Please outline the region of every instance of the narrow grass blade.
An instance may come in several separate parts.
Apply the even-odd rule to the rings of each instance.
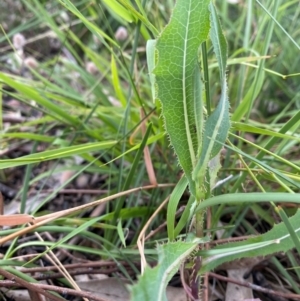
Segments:
[[[149,74],[151,86],[151,90],[153,99],[153,102],[155,102],[156,95],[155,94],[155,77],[153,73],[153,71],[155,67],[155,50],[156,40],[148,40],[147,43],[146,47],[147,59],[147,63]]]
[[[277,203],[275,202],[290,203],[300,203],[300,193],[295,194],[287,193],[281,193],[275,192],[277,193],[237,193],[221,195],[216,196],[206,200],[197,206],[196,211],[204,209],[212,206],[224,204],[226,205],[233,204],[258,203],[265,202],[272,202]]]
[[[276,210],[279,214],[281,218],[281,219],[285,225],[288,232],[299,255],[300,255],[300,245],[299,236],[290,222],[290,221],[284,210],[279,206]]]
[[[138,166],[140,162],[140,158],[142,157],[144,148],[145,148],[149,136],[152,128],[152,124],[150,123],[145,134],[138,150],[133,161],[131,168],[128,174],[127,174],[125,183],[123,184],[122,191],[126,191],[130,186],[133,180]],[[115,208],[114,217],[112,221],[113,226],[117,221],[117,220],[120,216],[121,209],[123,208],[125,201],[125,200],[127,196],[124,196],[119,199]],[[110,241],[112,240],[111,235],[112,237],[112,232],[107,232],[105,237]]]
[[[198,252],[203,258],[201,272],[205,272],[210,270],[223,263],[240,258],[251,257],[264,256],[278,252],[285,252],[295,246],[290,234],[286,227],[285,223],[282,222],[276,225],[268,232],[262,235],[257,236],[253,238],[250,238],[242,242],[231,243],[220,246],[207,251]],[[296,214],[288,219],[291,229],[295,235],[295,239],[300,239],[300,229],[299,225],[300,211],[298,210]],[[298,199],[299,201],[299,194]]]
[[[126,21],[131,23],[132,21],[133,23],[134,19],[132,15],[125,7],[121,5],[115,0],[102,0],[106,7],[114,13],[116,14]]]
[[[2,91],[2,84],[0,84],[0,131],[2,131],[3,127],[3,111],[2,107],[3,109],[2,102],[3,104]]]
[[[71,1],[67,0],[59,0],[60,3],[65,7],[79,19],[83,22],[90,31],[96,35],[100,35],[99,36],[104,38],[108,41],[113,45],[119,48],[119,45],[112,39],[103,31],[97,26],[90,21],[85,18],[81,13],[74,5]]]
[[[197,185],[203,185],[204,180],[209,160],[217,155],[220,151],[227,137],[230,126],[229,115],[229,103],[227,93],[226,68],[227,56],[227,43],[221,27],[219,19],[214,6],[211,2],[210,5],[211,32],[210,33],[213,46],[219,66],[222,91],[220,100],[218,106],[208,118],[205,124],[205,128],[202,148],[200,157],[194,170],[193,171],[193,178],[197,183]],[[222,143],[218,143],[219,140]]]
[[[139,13],[128,0],[118,0],[127,10],[131,12],[131,14],[143,23],[153,34],[153,35],[157,35],[158,33],[157,29],[156,29],[148,19],[146,14],[145,14],[143,9],[141,5],[139,4],[138,6],[140,9],[142,13],[142,14]]]
[[[235,111],[232,115],[232,121],[240,121],[245,114],[247,121],[252,110],[253,105],[254,101],[260,92],[263,86],[265,73],[264,68],[264,60],[260,62],[259,67],[256,73],[255,78],[250,88],[244,98]],[[270,43],[274,28],[274,23],[272,20],[268,25],[266,32],[264,32],[264,37],[265,35],[263,46],[262,55],[266,56],[269,50]],[[277,14],[280,0],[275,0],[273,7],[273,18],[275,18]],[[259,29],[262,30],[262,25]],[[255,39],[258,40],[260,39]]]
[[[284,139],[295,140],[300,142],[300,137],[296,136],[293,136],[289,134],[277,132],[267,129],[261,128],[247,124],[238,122],[232,122],[231,124],[231,128],[234,130],[247,132],[256,134],[269,136],[274,137],[276,137]]]
[[[175,228],[174,233],[174,237],[176,237],[180,234],[182,230],[190,224],[190,221],[192,217],[192,213],[193,211],[191,209],[193,204],[195,204],[195,197],[192,195],[191,195],[185,208]]]
[[[295,279],[294,275],[290,274],[287,269],[284,263],[279,260],[274,256],[270,259],[270,261],[275,267],[279,272],[279,274],[285,281],[289,283],[295,292],[299,295],[300,295],[300,293],[299,282],[295,281]],[[297,270],[297,268],[299,265],[298,261],[294,266]]]
[[[0,80],[1,80],[5,83],[11,87],[15,89],[28,98],[34,100],[45,108],[52,112],[52,116],[56,116],[59,120],[65,123],[69,123],[72,125],[78,125],[79,121],[67,112],[62,109],[56,104],[52,102],[52,101],[41,96],[39,94],[34,87],[31,87],[24,84],[16,81],[11,78],[3,73],[0,72]]]
[[[78,145],[51,150],[46,151],[29,155],[14,159],[8,159],[0,160],[0,169],[8,168],[12,167],[25,165],[27,164],[36,163],[49,160],[61,158],[69,156],[74,155],[82,154],[94,151],[98,151],[102,149],[106,149],[111,147],[117,143],[116,141],[107,141],[105,142],[89,143],[81,145]]]
[[[174,189],[170,197],[169,204],[168,202],[167,217],[167,221],[168,237],[170,241],[172,241],[176,238],[174,230],[175,228],[175,216],[178,204],[188,184],[187,178],[184,175],[177,184]]]
[[[262,168],[268,173],[272,173],[276,175],[287,182],[295,187],[300,188],[300,184],[293,180],[288,177],[281,172],[277,169],[270,166],[263,161],[256,159],[258,158],[253,157],[248,154],[244,152],[239,149],[231,147],[227,145],[226,147],[231,150],[249,159],[254,163]]]
[[[115,59],[114,60],[114,56],[112,53],[111,60],[111,67],[112,77],[112,81],[115,91],[115,92],[123,107],[126,107],[126,102],[127,102],[122,90],[120,83],[119,76],[119,74]]]

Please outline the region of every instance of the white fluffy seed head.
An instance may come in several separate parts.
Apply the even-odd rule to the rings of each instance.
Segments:
[[[17,51],[18,50],[23,49],[24,45],[25,47],[26,42],[26,38],[20,33],[18,33],[14,35],[12,41],[13,41],[13,45]]]
[[[117,30],[115,34],[115,37],[117,41],[125,41],[128,37],[128,32],[126,28],[122,26],[120,26]]]
[[[25,57],[24,64],[25,66],[33,69],[37,69],[39,65],[35,58],[31,57],[27,57],[26,59]]]
[[[87,62],[86,65],[86,71],[93,75],[97,74],[99,71],[96,65],[92,62]]]

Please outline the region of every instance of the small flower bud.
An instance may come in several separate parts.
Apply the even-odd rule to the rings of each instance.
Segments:
[[[99,70],[98,69],[96,65],[92,62],[87,62],[86,65],[86,71],[93,75],[97,74]]]
[[[25,57],[24,64],[25,66],[29,68],[36,69],[37,69],[39,65],[35,58],[31,57],[27,57],[26,59]]]
[[[16,50],[24,49],[22,48],[25,46],[26,42],[26,38],[22,34],[18,33],[14,35],[12,41],[13,39],[13,44]]]
[[[122,26],[120,26],[117,30],[115,34],[115,37],[117,41],[125,41],[128,37],[128,32],[126,28]]]

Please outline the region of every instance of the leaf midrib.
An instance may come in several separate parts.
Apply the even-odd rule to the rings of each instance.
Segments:
[[[187,24],[185,32],[184,46],[183,67],[183,75],[182,79],[183,85],[183,105],[184,111],[185,127],[187,139],[192,165],[194,165],[196,160],[195,159],[195,154],[191,137],[189,120],[188,117],[187,101],[186,80],[186,63],[187,51],[188,31],[190,23],[191,4],[191,0],[190,0],[189,5],[187,21]]]

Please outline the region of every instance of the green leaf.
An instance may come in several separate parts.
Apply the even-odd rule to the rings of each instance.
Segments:
[[[89,143],[81,145],[77,145],[58,149],[50,150],[25,156],[19,158],[13,159],[0,160],[0,169],[8,168],[12,167],[25,165],[33,163],[38,163],[44,161],[61,158],[69,156],[74,155],[82,154],[94,151],[98,151],[102,149],[106,149],[111,147],[118,142],[115,141],[107,141],[105,142]]]
[[[122,221],[121,218],[118,222],[117,226],[117,230],[119,237],[119,238],[122,243],[123,247],[127,248],[126,247],[126,239],[125,239],[123,230],[122,225]]]
[[[115,0],[102,0],[103,2],[109,10],[119,16],[126,21],[131,23],[132,21],[133,23],[134,19],[132,15],[125,7],[120,4]]]
[[[139,2],[136,2],[141,12],[140,14],[135,8],[134,5],[132,5],[131,1],[127,0],[118,0],[130,13],[131,11],[132,16],[139,20],[155,35],[158,33],[157,30],[152,23],[148,20],[147,15]]]
[[[48,143],[54,142],[55,138],[44,135],[42,135],[30,133],[17,132],[15,133],[6,133],[0,134],[0,138],[14,138],[27,139],[39,141],[46,142],[50,142]],[[63,141],[65,141],[64,139]]]
[[[51,114],[52,115],[64,122],[68,122],[72,125],[78,125],[79,121],[68,112],[64,110],[58,105],[51,100],[41,96],[36,90],[34,87],[31,87],[15,80],[8,76],[3,73],[0,72],[0,80],[2,81],[11,87],[15,89],[27,97],[35,101],[42,106],[48,109]]]
[[[186,178],[184,175],[177,184],[174,189],[170,197],[169,204],[168,202],[167,217],[167,221],[168,237],[170,241],[172,241],[176,238],[174,233],[175,227],[175,217],[178,204],[186,188],[188,183]]]
[[[194,77],[198,67],[198,55],[199,47],[207,38],[209,31],[209,12],[208,8],[209,0],[196,1],[192,0],[178,0],[175,7],[170,21],[158,39],[156,44],[157,54],[157,63],[153,73],[156,79],[157,97],[162,102],[162,111],[165,122],[166,130],[170,138],[170,141],[178,157],[179,162],[183,169],[189,182],[191,192],[195,195],[195,185],[191,175],[196,159],[196,154],[199,146],[197,144],[202,133],[197,131],[195,116],[195,108],[200,106],[195,104],[194,93]]]
[[[147,59],[147,63],[149,74],[151,86],[151,90],[153,99],[153,102],[155,102],[155,77],[153,73],[153,71],[155,67],[155,50],[156,40],[148,40],[146,46]]]
[[[229,103],[227,93],[226,68],[227,54],[227,44],[216,12],[213,4],[211,2],[210,7],[211,30],[210,33],[213,46],[219,66],[222,91],[219,103],[217,107],[214,111],[208,118],[205,124],[205,128],[200,158],[193,172],[193,178],[196,182],[198,186],[203,184],[206,172],[209,162],[209,160],[218,155],[227,137],[230,126],[229,111]],[[215,177],[217,170],[213,168],[214,177]],[[198,193],[197,199],[198,201],[200,196]],[[213,164],[217,167],[219,165]]]
[[[114,58],[114,55],[112,55],[111,58],[111,67],[112,77],[112,81],[116,95],[120,101],[123,107],[126,107],[126,104],[127,102],[122,90],[121,84],[120,83],[118,70],[116,62]]]
[[[288,134],[272,131],[274,130],[270,130],[262,128],[261,128],[247,124],[238,122],[232,122],[231,124],[231,128],[235,130],[241,131],[258,134],[263,135],[267,135],[267,136],[283,138],[283,139],[296,140],[300,142],[300,137],[294,136]]]
[[[219,246],[207,251],[198,252],[203,258],[201,271],[199,272],[203,273],[211,270],[223,263],[241,258],[250,257],[264,256],[278,252],[285,252],[294,247],[293,241],[284,223],[283,222],[276,225],[268,232],[262,235],[257,236],[253,238],[250,238],[242,242],[230,243],[220,246]],[[289,218],[290,224],[295,234],[299,240],[300,234],[299,220],[300,218],[300,213],[299,209],[294,216]]]
[[[300,195],[298,192],[297,194],[285,193],[275,192],[277,193],[240,193],[224,194],[212,197],[204,201],[198,205],[195,211],[199,211],[211,206],[220,205],[225,204],[223,205],[236,204],[256,203],[267,202],[280,202],[287,203],[291,202],[296,203],[300,203]]]
[[[182,229],[186,228],[190,223],[191,220],[193,216],[193,214],[192,216],[193,210],[190,209],[196,204],[195,201],[195,197],[192,195],[190,195],[190,197],[180,218],[175,228],[174,233],[174,237],[176,237],[181,233]]]
[[[225,80],[227,61],[227,43],[223,32],[221,26],[220,21],[215,8],[214,4],[211,2],[209,6],[211,27],[210,35],[213,46],[214,51],[216,55],[218,63],[220,70],[220,78],[221,82]]]
[[[169,243],[162,245],[158,245],[157,249],[158,251],[158,265],[154,268],[146,267],[143,275],[139,277],[139,280],[137,284],[129,288],[131,295],[131,301],[167,301],[166,292],[166,287],[168,283],[172,277],[177,271],[180,265],[186,257],[190,255],[197,247],[199,243],[203,243],[205,241],[202,239],[194,239],[193,241],[187,242],[180,241]]]
[[[296,181],[293,180],[293,178],[290,178],[283,173],[278,169],[272,167],[267,164],[259,159],[258,160],[258,156],[255,158],[237,148],[230,147],[228,144],[226,147],[227,148],[249,159],[258,166],[263,169],[272,176],[272,174],[273,174],[284,180],[285,182],[290,184],[298,188],[300,188],[300,184]]]
[[[251,104],[254,98],[255,100],[259,94],[260,93],[263,86],[265,74],[264,70],[260,66],[258,70],[257,70],[255,79],[251,85],[245,96],[233,114],[231,119],[236,122],[240,121],[251,108]]]
[[[80,19],[85,26],[94,34],[96,35],[104,38],[112,44],[117,47],[119,47],[119,45],[103,31],[97,26],[86,18],[75,6],[70,0],[59,0],[59,2],[71,12],[79,19]]]

